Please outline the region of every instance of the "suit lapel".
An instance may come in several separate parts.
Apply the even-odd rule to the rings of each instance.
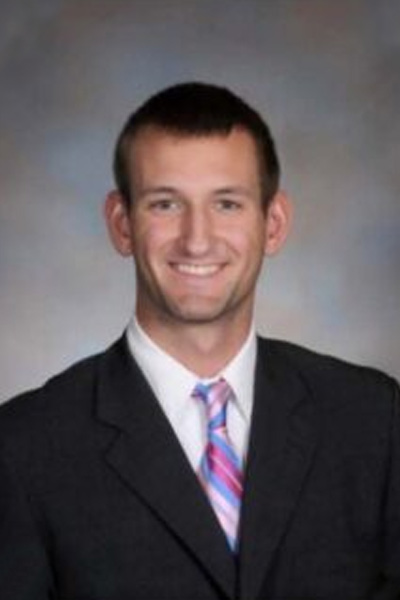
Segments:
[[[104,357],[100,368],[98,398],[98,419],[119,430],[116,440],[106,453],[106,460],[132,491],[145,502],[171,532],[199,561],[228,597],[234,597],[235,571],[234,562],[222,532],[192,469],[188,462],[174,433],[140,370],[131,357],[123,338]]]
[[[255,388],[255,395],[245,489],[242,511],[240,563],[240,597],[249,600],[256,598],[296,504],[303,481],[310,467],[316,441],[316,416],[309,393],[294,368],[274,351],[274,343],[259,341]]]

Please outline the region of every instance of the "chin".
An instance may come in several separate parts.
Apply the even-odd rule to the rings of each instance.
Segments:
[[[182,301],[173,304],[169,304],[168,309],[169,315],[174,321],[179,321],[183,324],[210,324],[223,319],[231,312],[226,304],[207,303],[191,302],[192,303]]]

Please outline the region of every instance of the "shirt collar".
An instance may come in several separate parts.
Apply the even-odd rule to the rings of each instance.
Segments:
[[[185,402],[199,381],[199,377],[157,345],[147,334],[139,324],[135,316],[133,316],[127,328],[127,335],[128,345],[132,354],[147,378],[156,396],[168,413],[174,413],[178,418],[177,411],[184,410]],[[256,336],[253,324],[247,338],[237,354],[216,376],[210,379],[202,379],[206,382],[214,381],[222,377],[229,383],[235,393],[238,409],[246,421],[250,423],[253,400],[255,366],[256,356]],[[179,402],[179,398],[183,398],[183,403]],[[177,401],[173,402],[174,397]]]

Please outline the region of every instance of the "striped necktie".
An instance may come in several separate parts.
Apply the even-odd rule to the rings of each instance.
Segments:
[[[207,445],[199,467],[198,476],[226,536],[229,546],[234,553],[237,549],[238,541],[238,528],[240,513],[241,498],[243,491],[243,478],[241,462],[234,449],[228,435],[226,424],[227,401],[234,399],[233,391],[225,380],[221,379],[215,383],[209,385],[197,384],[192,395],[205,403],[207,419]]]

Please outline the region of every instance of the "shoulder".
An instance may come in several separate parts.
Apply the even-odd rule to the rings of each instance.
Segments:
[[[393,434],[400,435],[400,399],[399,386],[393,378],[377,369],[355,364],[293,344],[281,341],[259,339],[258,367],[269,373],[271,377],[281,381],[295,381],[302,398],[317,417],[323,436],[333,444],[336,452],[357,455],[367,442],[369,454],[380,455],[385,454]]]
[[[369,398],[374,399],[378,393],[380,397],[387,395],[391,397],[398,394],[398,385],[394,378],[380,370],[372,367],[352,363],[330,355],[323,354],[302,346],[284,341],[272,339],[258,338],[259,360],[265,363],[267,369],[269,361],[274,365],[278,365],[280,369],[295,372],[310,390],[327,398],[335,396],[337,404],[340,398],[345,399],[357,397],[367,400]]]
[[[305,374],[309,374],[318,377],[343,377],[350,380],[354,378],[357,379],[361,378],[367,380],[383,383],[394,380],[382,371],[374,367],[356,364],[328,354],[324,354],[300,345],[285,341],[274,339],[270,339],[259,337],[258,342],[259,355],[261,359],[268,361],[269,358],[285,363]]]
[[[99,373],[122,342],[118,340],[105,351],[84,359],[74,364],[62,372],[54,376],[39,388],[25,392],[4,402],[0,407],[0,444],[4,446],[11,440],[26,439],[32,439],[36,436],[43,436],[48,429],[57,430],[68,427],[69,423],[74,423],[75,427],[88,416],[92,413],[94,400]]]
[[[72,365],[62,372],[52,377],[43,385],[35,389],[29,390],[18,395],[6,401],[0,407],[0,424],[5,421],[13,419],[22,419],[39,410],[42,410],[52,402],[59,403],[66,393],[70,395],[77,389],[81,390],[89,388],[96,368],[96,364],[98,360],[97,355],[82,360]]]

